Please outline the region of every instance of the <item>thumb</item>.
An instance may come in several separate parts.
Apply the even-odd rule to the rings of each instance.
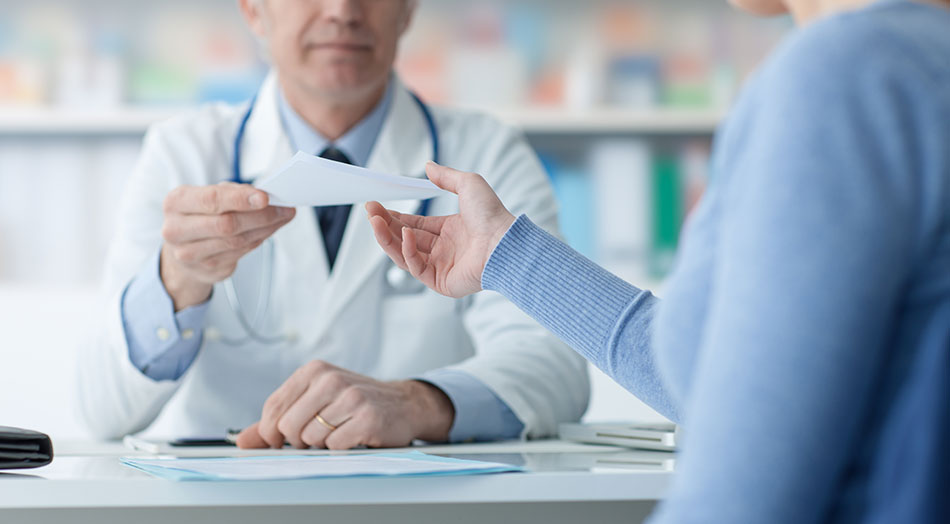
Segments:
[[[259,423],[255,423],[246,428],[237,436],[236,441],[237,446],[242,449],[248,449],[269,448],[270,446],[261,436],[258,430]]]
[[[426,173],[429,179],[437,186],[447,191],[458,194],[460,183],[460,176],[463,172],[430,161],[426,165]]]

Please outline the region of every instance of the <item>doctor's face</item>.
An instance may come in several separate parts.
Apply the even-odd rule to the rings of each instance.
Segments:
[[[283,82],[293,82],[303,90],[334,98],[357,97],[376,90],[386,82],[396,56],[398,41],[407,28],[415,5],[415,0],[241,0],[241,8],[252,29],[266,44],[271,59]]]
[[[739,8],[754,14],[765,16],[769,16],[787,13],[788,11],[785,0],[729,0],[731,4]]]

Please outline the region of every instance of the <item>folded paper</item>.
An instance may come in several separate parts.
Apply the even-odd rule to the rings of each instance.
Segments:
[[[288,207],[305,206],[322,206],[352,204],[373,201],[424,200],[438,196],[451,194],[437,187],[430,180],[381,173],[357,166],[342,163],[299,152],[274,173],[255,182],[254,186],[268,193],[272,205]]]

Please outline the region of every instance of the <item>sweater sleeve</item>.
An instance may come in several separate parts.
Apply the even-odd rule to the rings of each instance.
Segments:
[[[650,344],[651,322],[659,301],[649,292],[638,289],[601,268],[531,222],[523,215],[514,223],[495,249],[485,267],[482,278],[483,289],[499,292],[628,390],[654,409],[671,420],[678,421],[678,410],[664,388],[658,374]]]

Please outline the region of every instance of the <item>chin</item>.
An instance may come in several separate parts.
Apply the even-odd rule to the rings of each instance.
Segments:
[[[742,10],[761,16],[774,16],[788,13],[788,9],[784,0],[728,0],[732,5]]]
[[[361,97],[374,90],[379,84],[377,76],[364,71],[341,71],[336,68],[328,68],[316,72],[307,79],[307,83],[314,91],[323,93],[332,97],[344,99]]]

